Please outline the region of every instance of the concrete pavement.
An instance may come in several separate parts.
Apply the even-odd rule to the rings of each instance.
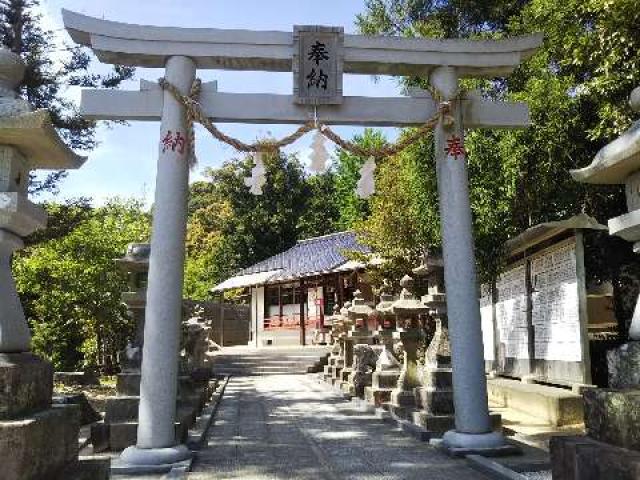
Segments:
[[[233,377],[228,385],[216,421],[209,434],[208,446],[200,451],[188,479],[193,480],[226,479],[263,480],[271,479],[330,480],[408,480],[412,479],[447,480],[483,479],[487,478],[470,467],[465,460],[451,459],[426,444],[406,436],[371,415],[359,412],[325,385],[319,384],[313,375],[270,375]]]

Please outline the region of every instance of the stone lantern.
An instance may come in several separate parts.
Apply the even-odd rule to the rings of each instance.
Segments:
[[[327,363],[324,367],[324,372],[323,377],[326,382],[330,381],[332,375],[331,373],[331,369],[341,357],[340,356],[340,344],[338,340],[338,335],[340,334],[342,326],[341,323],[340,308],[337,302],[334,306],[332,316],[328,319],[331,325],[330,342],[332,346],[330,355],[328,359]]]
[[[351,325],[348,316],[348,310],[351,306],[351,302],[345,302],[340,310],[340,315],[337,321],[338,327],[338,332],[336,338],[336,340],[339,346],[339,350],[338,357],[331,368],[331,382],[334,386],[338,386],[342,381],[341,372],[345,365],[346,345],[347,332]]]
[[[552,439],[550,447],[554,478],[574,478],[574,472],[589,471],[589,479],[600,480],[612,478],[634,478],[640,470],[640,426],[637,421],[640,410],[640,368],[640,297],[636,304],[629,330],[629,342],[607,353],[609,376],[609,388],[588,388],[583,391],[585,424],[588,437],[565,437]],[[616,184],[625,185],[627,205],[629,212],[609,220],[608,225],[610,234],[618,236],[632,243],[634,252],[640,254],[640,121],[635,121],[627,131],[600,150],[589,166],[571,172],[574,179],[580,182],[595,184]],[[635,112],[640,112],[640,86],[631,92],[630,104]],[[606,469],[598,466],[606,464]]]
[[[382,348],[376,362],[376,368],[372,375],[372,386],[365,389],[365,397],[367,401],[377,407],[381,407],[381,405],[390,401],[392,390],[396,387],[398,379],[400,375],[400,365],[394,354],[393,347],[394,341],[393,334],[396,328],[396,318],[393,312],[394,296],[387,290],[388,284],[385,284],[381,293],[380,301],[375,308],[379,322],[376,332],[376,337]]]
[[[609,220],[608,225],[610,234],[618,236],[632,243],[634,252],[640,253],[640,121],[636,121],[626,132],[599,151],[590,165],[584,168],[571,171],[573,178],[581,183],[600,184],[625,184],[626,199],[629,212]],[[640,341],[640,296],[637,301],[629,331],[629,339],[633,341]],[[636,87],[630,95],[630,105],[636,112],[640,112],[640,87]]]
[[[51,407],[53,386],[53,369],[50,363],[31,353],[30,333],[11,271],[11,259],[13,252],[23,247],[23,238],[46,225],[47,215],[43,208],[30,202],[27,195],[30,172],[37,169],[57,170],[79,168],[85,160],[66,146],[56,131],[47,110],[33,110],[29,103],[18,96],[16,91],[24,76],[25,66],[19,56],[0,47],[0,391],[0,451],[2,455],[2,480],[15,480],[37,478],[74,477],[78,468],[77,443],[79,428],[75,406]]]
[[[351,337],[369,337],[371,333],[369,330],[368,325],[369,316],[373,313],[373,309],[367,304],[361,292],[358,289],[354,294],[352,305],[347,310],[347,315],[352,325],[349,335]]]
[[[126,273],[128,281],[128,291],[122,293],[121,298],[135,324],[135,337],[121,354],[119,359],[121,368],[125,372],[140,372],[143,345],[144,341],[144,321],[146,305],[146,291],[150,252],[150,243],[133,243],[128,246],[125,256],[114,261],[119,269]]]
[[[428,293],[422,297],[422,301],[429,309],[430,316],[436,323],[435,333],[425,353],[424,366],[421,378],[421,386],[415,389],[416,406],[420,409],[413,413],[413,422],[428,431],[440,435],[455,427],[452,379],[451,354],[448,331],[446,298],[444,286],[444,266],[442,258],[428,255],[421,266],[414,270],[414,273],[425,277],[428,285]]]
[[[364,384],[370,381],[370,374],[367,378],[367,369],[366,358],[371,358],[371,353],[370,349],[357,349],[361,345],[369,345],[373,343],[373,337],[371,332],[368,327],[368,322],[370,317],[374,311],[366,302],[361,292],[358,289],[354,294],[352,304],[347,313],[352,325],[350,331],[348,332],[345,347],[345,367],[342,373],[343,382],[341,386],[342,391],[349,396],[359,395],[363,397],[364,391]]]
[[[359,289],[354,292],[354,297],[346,313],[350,327],[344,340],[344,349],[345,367],[341,372],[342,383],[347,383],[350,375],[353,370],[353,362],[354,358],[353,353],[354,345],[362,343],[367,344],[372,341],[371,333],[368,328],[367,322],[370,314],[372,313],[373,309],[367,305]]]
[[[401,417],[405,417],[415,406],[414,389],[421,384],[418,366],[417,351],[420,343],[423,339],[423,333],[419,321],[419,316],[429,312],[429,308],[416,298],[412,291],[414,282],[412,278],[407,275],[399,282],[403,288],[399,299],[392,305],[392,310],[396,317],[396,324],[397,330],[393,336],[401,341],[404,352],[404,359],[396,387],[391,394],[391,405],[394,413]]]
[[[390,286],[386,280],[380,292],[380,300],[375,309],[375,313],[378,320],[378,324],[376,329],[375,336],[380,344],[392,350],[393,338],[393,332],[395,331],[396,323],[396,318],[393,312],[394,297],[390,290]]]

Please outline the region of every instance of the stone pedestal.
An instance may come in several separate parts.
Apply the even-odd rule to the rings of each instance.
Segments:
[[[141,374],[131,372],[118,375],[117,396],[106,399],[105,406],[105,415],[103,420],[91,426],[91,442],[95,452],[112,451],[120,451],[137,443],[138,414],[140,401],[140,388]],[[197,416],[213,393],[213,388],[205,381],[197,381],[188,376],[179,376],[178,395],[176,406],[176,413],[175,430],[176,438],[182,442],[186,441],[188,430],[195,422]]]
[[[425,365],[422,377],[422,386],[415,389],[416,406],[419,410],[413,413],[413,422],[438,436],[455,427],[452,378],[452,371],[450,361],[450,352],[448,338],[448,331],[441,317],[437,322],[436,332],[426,352]]]
[[[78,440],[81,410],[78,405],[51,406],[51,399],[53,388],[53,369],[49,363],[30,353],[0,353],[0,455],[2,459],[2,473],[0,477],[4,480],[38,480],[63,478],[64,473],[78,465]]]
[[[365,388],[365,400],[376,407],[381,407],[385,404],[391,402],[391,393],[398,383],[398,377],[400,377],[400,364],[393,353],[393,333],[395,330],[395,320],[393,328],[383,327],[378,328],[376,335],[378,342],[382,344],[382,349],[376,361],[376,368],[371,377],[371,386]]]
[[[383,408],[388,405],[391,400],[391,393],[395,387],[399,375],[399,371],[394,372],[374,372],[372,375],[372,387],[365,387],[365,398],[367,402],[374,406]]]
[[[550,445],[551,460],[553,480],[635,480],[640,478],[640,452],[630,450],[605,443],[586,437],[555,436],[551,438]]]
[[[393,335],[402,342],[404,353],[403,363],[401,368],[396,387],[391,393],[390,400],[390,407],[397,416],[404,419],[410,419],[416,407],[416,403],[414,389],[420,385],[418,366],[418,357],[417,352],[419,344],[423,337],[421,331],[417,328],[410,328],[406,330],[400,329]]]
[[[54,407],[11,420],[0,421],[0,452],[2,452],[2,480],[39,480],[60,478],[66,470],[78,463],[78,436],[80,425],[80,408],[74,405]]]
[[[640,452],[640,386],[635,389],[620,390],[604,389],[585,389],[583,393],[585,414],[584,416],[587,433],[593,439],[620,447]]]
[[[53,389],[53,370],[51,364],[28,352],[11,354],[0,354],[0,420],[17,418],[50,408]]]
[[[609,387],[614,389],[637,388],[640,386],[640,342],[636,341],[631,341],[618,348],[611,350],[607,352],[607,360],[609,375]]]

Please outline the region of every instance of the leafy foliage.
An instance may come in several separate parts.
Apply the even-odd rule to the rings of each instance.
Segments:
[[[99,208],[91,208],[82,200],[63,205],[47,204],[52,226],[29,239],[29,246],[14,257],[14,272],[18,289],[33,336],[32,346],[35,352],[51,360],[57,370],[68,370],[83,366],[106,365],[125,344],[132,326],[119,297],[126,288],[126,280],[115,266],[114,259],[122,256],[128,243],[148,240],[150,219],[141,209],[141,204],[133,201],[125,202],[114,200]]]
[[[431,37],[495,38],[540,32],[546,36],[542,48],[509,77],[483,82],[463,82],[466,88],[480,88],[485,95],[494,99],[525,101],[530,107],[532,127],[516,131],[469,131],[466,138],[470,176],[470,189],[478,258],[482,277],[487,280],[495,275],[501,260],[501,246],[506,239],[537,223],[567,218],[582,211],[603,222],[626,211],[621,187],[580,185],[570,177],[569,170],[587,165],[599,149],[629,127],[633,116],[627,103],[629,92],[640,83],[640,39],[637,27],[640,16],[636,1],[630,0],[495,0],[491,1],[369,0],[356,22],[363,33]],[[382,169],[378,178],[379,195],[372,202],[372,222],[366,222],[360,227],[376,250],[387,253],[402,246],[395,234],[405,222],[435,224],[436,214],[433,208],[436,184],[427,180],[412,195],[417,195],[423,208],[411,211],[406,189],[396,187],[391,177],[398,176],[408,185],[420,184],[420,180],[409,180],[413,175],[399,173],[411,156],[414,163],[424,162],[426,169],[414,172],[431,178],[434,166],[425,157],[433,154],[423,149],[413,149],[391,162],[400,165],[392,170]],[[612,279],[615,287],[620,285],[621,270],[637,263],[631,255],[631,247],[607,236],[599,236],[599,240],[588,248],[609,260],[592,271],[596,280]],[[427,247],[439,247],[439,240],[435,230],[416,236],[405,228],[401,231],[413,242],[425,241]],[[382,221],[385,215],[378,212],[393,212],[405,221]],[[425,78],[405,78],[403,85],[424,84]]]
[[[347,230],[353,228],[357,222],[367,217],[369,213],[369,201],[358,198],[355,192],[357,183],[360,177],[360,169],[367,159],[356,156],[344,150],[338,150],[337,154],[336,179],[336,201],[339,215],[338,226],[340,230]],[[382,146],[386,141],[381,132],[370,129],[366,129],[363,135],[354,137],[353,142],[361,144],[367,148],[370,148]]]
[[[244,184],[244,178],[250,175],[252,157],[234,159],[218,169],[211,169],[205,172],[208,181],[195,183],[191,188],[190,215],[187,238],[187,257],[185,295],[197,299],[206,298],[210,287],[230,276],[238,270],[290,248],[300,238],[333,232],[336,224],[337,210],[333,203],[334,188],[333,184],[334,174],[330,172],[312,177],[306,175],[302,165],[296,157],[282,154],[264,156],[267,180],[262,196],[253,196]]]

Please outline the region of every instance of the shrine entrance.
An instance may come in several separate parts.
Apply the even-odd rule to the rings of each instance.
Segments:
[[[396,153],[427,130],[434,129],[436,159],[452,359],[456,429],[446,433],[442,441],[446,447],[469,449],[498,448],[505,444],[502,435],[491,430],[488,407],[469,195],[464,130],[471,128],[524,128],[530,123],[526,104],[487,101],[476,92],[462,92],[459,87],[460,78],[490,78],[508,75],[542,43],[541,35],[494,41],[438,40],[345,35],[340,27],[304,26],[285,32],[153,27],[112,22],[63,11],[64,25],[75,42],[92,48],[98,59],[106,63],[166,69],[164,79],[157,84],[142,81],[140,91],[83,90],[81,113],[92,119],[161,121],[150,260],[137,446],[124,450],[121,459],[129,464],[150,466],[178,462],[191,456],[185,445],[176,445],[174,427],[189,169],[194,159],[193,122],[201,123],[211,134],[240,151],[255,153],[255,166],[246,186],[259,195],[265,180],[260,154],[289,144],[313,129],[345,149],[367,158],[359,189],[361,195],[371,195],[375,159]],[[219,93],[215,82],[201,85],[196,79],[196,69],[220,69],[294,72],[293,95]],[[342,73],[420,76],[429,80],[430,91],[413,91],[409,97],[387,98],[347,97],[342,95]],[[409,139],[380,150],[363,149],[343,139],[331,129],[332,125],[419,127]],[[287,138],[248,145],[221,132],[214,124],[222,122],[302,125]]]

